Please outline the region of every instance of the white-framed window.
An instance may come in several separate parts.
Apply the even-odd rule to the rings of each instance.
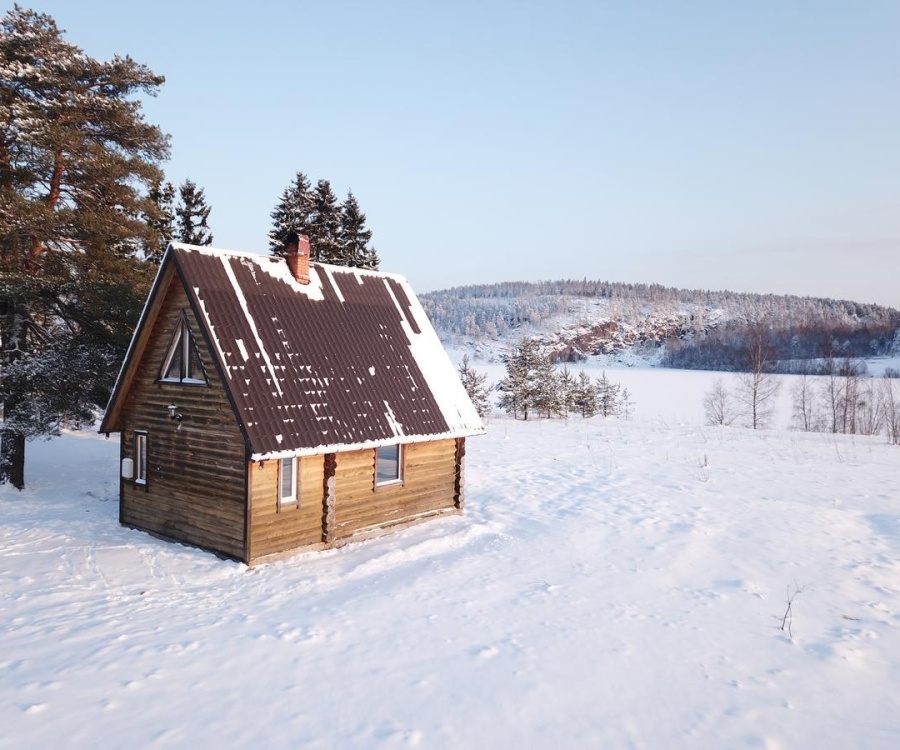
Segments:
[[[147,463],[148,433],[145,431],[135,431],[134,436],[134,481],[136,485],[147,485]]]
[[[375,483],[376,487],[381,486],[400,483],[403,481],[403,447],[397,443],[392,445],[383,446],[376,449],[376,475]]]
[[[177,326],[165,358],[161,373],[160,380],[164,382],[206,385],[207,381],[205,373],[197,346],[192,334],[186,317],[182,314]]]
[[[279,507],[299,506],[298,458],[284,458],[279,460]]]

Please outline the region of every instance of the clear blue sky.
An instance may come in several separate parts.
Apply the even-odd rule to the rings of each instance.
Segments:
[[[216,247],[265,252],[269,213],[297,171],[329,180],[341,198],[351,187],[367,216],[384,269],[405,274],[419,292],[479,282],[583,277],[690,287],[830,296],[900,306],[900,2],[849,2],[489,2],[254,2],[49,0],[28,6],[51,14],[73,42],[98,59],[126,53],[168,78],[160,96],[146,105],[146,117],[172,135],[172,158],[165,168],[173,183],[191,177],[208,192]]]

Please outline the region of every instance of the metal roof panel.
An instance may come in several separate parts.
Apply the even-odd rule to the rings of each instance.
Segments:
[[[310,263],[311,284],[306,288],[292,279],[283,258],[223,252],[172,243],[176,261],[209,336],[255,456],[315,451],[319,449],[477,434],[484,429],[436,335],[407,282],[400,276]]]

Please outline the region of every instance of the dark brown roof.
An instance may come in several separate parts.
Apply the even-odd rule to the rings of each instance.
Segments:
[[[283,258],[223,252],[172,243],[162,264],[174,263],[218,361],[254,459],[281,454],[324,452],[332,449],[476,434],[484,429],[428,319],[405,279],[400,276],[313,263],[310,267],[311,284],[303,286],[293,279]]]

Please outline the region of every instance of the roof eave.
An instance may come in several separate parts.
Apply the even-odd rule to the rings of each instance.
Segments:
[[[121,401],[127,388],[123,387],[126,382],[130,382],[135,368],[140,357],[136,356],[137,350],[145,344],[144,338],[149,335],[149,331],[144,333],[147,321],[154,309],[155,304],[160,297],[160,289],[165,286],[167,288],[171,278],[165,275],[171,265],[172,246],[170,242],[160,263],[157,273],[137,324],[134,331],[105,410],[98,431],[102,433],[120,432],[120,428],[117,423],[121,407]]]
[[[252,452],[252,444],[246,426],[235,401],[224,363],[221,358],[221,353],[209,328],[209,321],[195,290],[187,282],[178,251],[193,251],[201,250],[205,248],[181,243],[170,243],[174,265],[183,286],[194,316],[198,323],[208,352],[215,366],[222,388],[231,407],[233,416],[243,438],[247,453]]]
[[[461,429],[439,434],[398,436],[386,439],[365,441],[354,443],[322,444],[318,446],[250,454],[250,460],[255,462],[285,458],[310,456],[370,449],[397,444],[408,444],[428,442],[478,436],[485,433],[485,429],[482,425],[480,428]]]

